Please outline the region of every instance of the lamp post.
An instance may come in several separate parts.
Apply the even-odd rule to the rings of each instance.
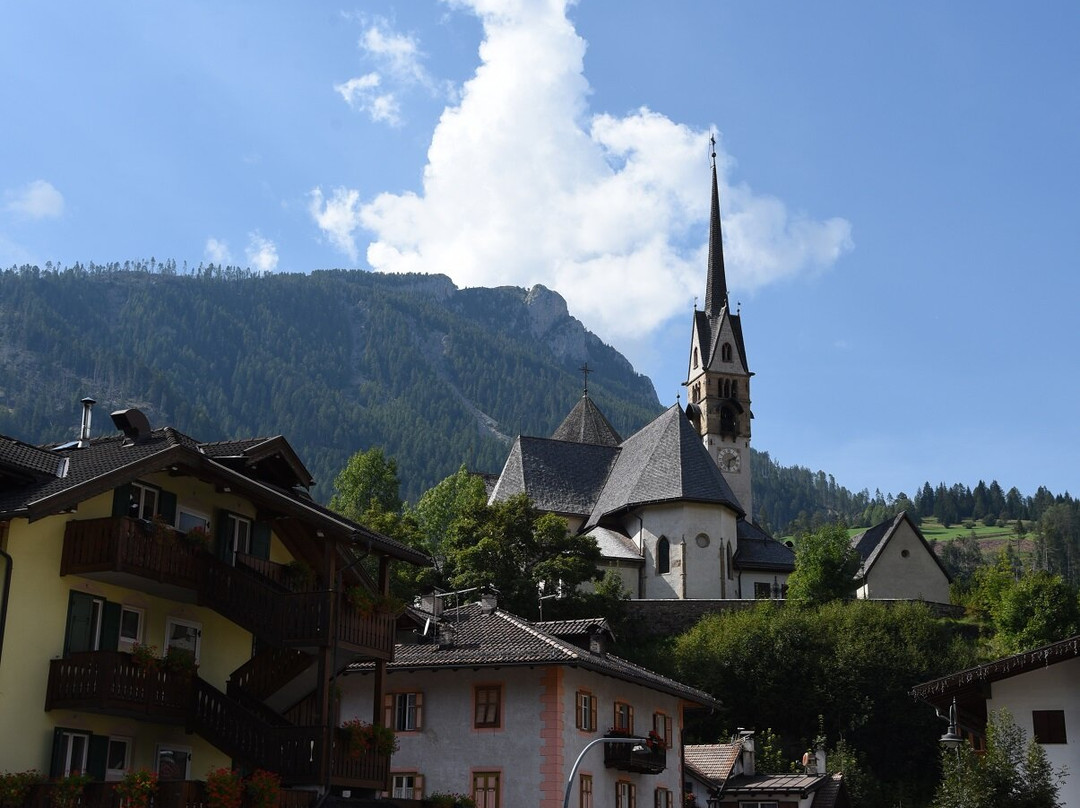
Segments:
[[[589,741],[581,751],[574,763],[568,777],[564,797],[563,808],[569,808],[570,801],[575,775],[585,755],[590,748],[600,743],[611,743],[632,744],[636,745],[632,752],[642,752],[647,751],[648,738],[639,737],[618,737],[614,738],[602,737]]]
[[[950,749],[956,749],[964,740],[958,731],[957,718],[957,704],[955,696],[950,706],[948,716],[948,731],[938,740],[942,745]]]

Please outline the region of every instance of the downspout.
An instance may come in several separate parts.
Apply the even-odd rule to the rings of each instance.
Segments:
[[[0,556],[3,560],[4,567],[4,571],[2,592],[0,592],[0,658],[2,658],[3,644],[8,606],[9,593],[12,575],[13,561],[12,557],[4,550],[0,549]]]
[[[647,577],[644,560],[645,556],[644,550],[643,527],[643,517],[640,513],[635,516],[639,521],[639,530],[638,537],[639,553],[643,561],[639,569],[638,582],[638,599],[645,599],[645,590]]]

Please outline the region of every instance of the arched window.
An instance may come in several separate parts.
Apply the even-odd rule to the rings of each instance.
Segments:
[[[693,366],[694,368],[698,367],[699,362],[698,357],[698,349],[694,347],[693,352]]]
[[[732,566],[732,553],[731,544],[727,542],[726,549],[726,563],[727,575],[730,580],[734,578]]]
[[[732,348],[730,343],[725,342],[722,346],[721,353],[722,361],[727,362],[732,362]]]
[[[720,412],[720,430],[722,434],[735,434],[737,430],[735,410],[725,405]]]
[[[656,555],[656,568],[658,574],[668,573],[670,570],[670,543],[666,537],[661,536],[657,544]]]
[[[730,391],[731,393],[730,384],[730,380],[723,380],[723,387],[722,398],[730,398]]]
[[[730,398],[738,398],[738,383],[736,379],[731,382]]]

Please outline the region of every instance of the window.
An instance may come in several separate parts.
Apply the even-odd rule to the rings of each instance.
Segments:
[[[634,730],[633,713],[633,707],[627,703],[616,701],[614,704],[614,720],[613,729],[618,732],[624,732],[628,734],[632,734]]]
[[[1067,744],[1064,710],[1037,710],[1032,712],[1034,736],[1036,741],[1041,744]]]
[[[739,802],[739,808],[778,808],[778,803],[775,801],[757,801],[753,802]]]
[[[586,731],[595,731],[597,726],[597,705],[595,696],[589,691],[580,690],[576,692],[575,707],[575,723],[577,728]]]
[[[169,617],[166,622],[166,636],[164,650],[167,654],[171,648],[183,649],[190,652],[193,656],[195,663],[198,664],[201,641],[201,624],[179,618]]]
[[[661,536],[657,544],[657,553],[656,566],[658,575],[670,572],[670,545],[669,540],[665,537]]]
[[[500,793],[499,784],[500,774],[496,772],[475,772],[473,776],[473,783],[472,796],[477,808],[499,808],[499,801]]]
[[[227,545],[231,550],[231,561],[235,566],[236,554],[251,554],[251,542],[252,524],[250,519],[231,513],[225,513],[225,533]]]
[[[765,582],[754,582],[754,599],[769,599],[771,596],[771,587],[769,583]]]
[[[156,770],[160,780],[189,780],[191,751],[189,747],[169,745],[158,745],[156,759]]]
[[[693,363],[692,365],[695,369],[699,364],[699,358],[698,349],[694,347],[693,352]]]
[[[423,694],[418,692],[400,692],[386,695],[384,705],[384,725],[390,727],[399,732],[409,732],[422,730]]]
[[[727,571],[728,578],[733,580],[732,552],[731,545],[729,542],[726,546],[725,554]]]
[[[722,361],[727,362],[732,361],[732,347],[730,343],[725,342],[722,346],[721,351],[721,355]]]
[[[671,717],[662,712],[656,712],[653,716],[653,731],[663,741],[666,748],[671,749],[672,747],[673,726]]]
[[[55,744],[53,761],[53,777],[59,777],[86,773],[91,736],[89,732],[58,728],[55,734]]]
[[[132,646],[142,641],[143,610],[134,607],[121,605],[119,632],[119,650],[130,650]]]
[[[591,775],[581,774],[579,784],[579,808],[593,808],[593,779]]]
[[[159,489],[140,483],[131,483],[130,494],[129,516],[134,518],[151,519],[158,513],[158,501]]]
[[[474,727],[479,728],[497,728],[501,726],[500,704],[501,700],[501,686],[497,685],[485,685],[474,688]]]
[[[737,429],[735,410],[727,406],[723,406],[720,411],[720,430],[722,434],[728,434],[735,433]]]
[[[181,532],[185,533],[194,528],[199,527],[209,530],[210,518],[203,514],[184,508],[180,508],[178,514],[177,529]]]
[[[390,796],[397,798],[418,800],[423,798],[423,776],[416,773],[401,773],[392,775]]]
[[[616,804],[617,808],[636,808],[636,784],[625,781],[618,781],[616,784]]]
[[[131,738],[110,737],[107,744],[106,757],[106,767],[105,780],[110,781],[116,781],[122,779],[130,766]]]
[[[673,795],[669,789],[661,787],[657,787],[655,793],[654,804],[655,808],[674,808]]]

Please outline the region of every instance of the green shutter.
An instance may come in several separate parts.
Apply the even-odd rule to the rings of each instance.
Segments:
[[[96,780],[101,781],[105,780],[109,738],[103,735],[91,735],[89,740],[87,762],[87,773]]]
[[[93,628],[92,611],[93,599],[89,594],[73,591],[70,593],[64,649],[64,655],[91,650],[93,646]]]
[[[175,525],[176,521],[177,505],[177,497],[175,493],[163,490],[159,490],[158,497],[158,512],[165,520],[170,525]]]
[[[251,554],[259,558],[268,560],[270,555],[271,535],[270,525],[265,522],[257,522],[253,524],[252,531]]]
[[[54,728],[54,732],[49,777],[55,779],[63,776],[64,760],[64,756],[65,750],[63,741],[65,729],[61,727]]]
[[[215,515],[215,523],[216,553],[219,558],[227,563],[231,563],[232,541],[232,537],[229,533],[228,511],[222,510],[218,510]]]
[[[131,501],[131,484],[124,484],[114,489],[114,494],[112,512],[113,517],[129,516]]]
[[[104,605],[102,617],[102,627],[99,648],[104,651],[118,651],[121,615],[122,609],[121,604],[106,601]]]

